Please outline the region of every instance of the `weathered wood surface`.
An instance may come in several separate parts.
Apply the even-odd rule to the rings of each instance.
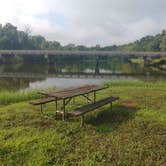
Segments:
[[[107,98],[97,101],[97,102],[86,105],[80,108],[78,108],[73,111],[68,112],[69,115],[74,116],[79,116],[84,114],[88,112],[96,109],[100,107],[110,103],[114,101],[119,99],[119,97],[107,97]]]
[[[79,96],[85,94],[86,94],[97,91],[107,88],[106,86],[100,85],[87,85],[83,86],[74,88],[69,88],[62,90],[64,91],[59,92],[55,91],[56,92],[52,91],[54,92],[49,92],[47,93],[46,91],[45,95],[52,97],[54,97],[58,99],[65,99],[74,97]]]
[[[74,90],[76,90],[80,88],[83,88],[81,87],[68,87],[70,88],[58,89],[59,90],[55,89],[57,90],[45,91],[41,91],[38,93],[46,96],[49,96],[53,94],[54,95],[61,93],[62,93],[66,92],[64,93],[70,92]],[[84,86],[83,85],[83,87],[84,87]]]
[[[67,51],[59,50],[0,50],[0,55],[84,55],[101,56],[112,56],[116,55],[125,56],[144,57],[144,56],[155,57],[159,57],[166,56],[166,52],[146,52],[128,51],[73,51],[65,50]]]
[[[35,100],[30,102],[30,104],[35,105],[40,105],[45,104],[56,100],[54,99],[56,98],[50,97],[46,98],[44,98]]]

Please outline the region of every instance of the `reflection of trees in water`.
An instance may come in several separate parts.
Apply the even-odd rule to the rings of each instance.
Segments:
[[[1,65],[0,70],[1,73],[9,72],[14,73],[14,72],[23,73],[33,73],[46,74],[50,74],[59,73],[63,71],[64,70],[70,72],[79,72],[83,71],[88,68],[89,69],[94,69],[96,64],[95,61],[86,61],[88,62],[82,61],[57,61],[56,63],[46,64],[23,64],[19,65],[18,64],[19,68],[15,68],[15,65],[11,64]]]
[[[61,69],[60,70],[60,71],[64,70],[68,72],[82,72],[86,70],[87,69],[91,69],[91,70],[95,69],[96,62],[94,61],[84,61],[76,60],[78,61],[73,61],[69,60],[71,61],[64,61],[66,62],[60,61],[56,63],[57,68]]]
[[[36,73],[43,74],[47,74],[48,69],[48,65],[42,64],[22,64],[21,66],[17,71],[17,72],[24,73]]]
[[[3,73],[34,73],[47,74],[48,66],[49,65],[35,64],[37,65],[33,64],[9,64],[3,65],[5,64],[1,65],[0,66],[0,72]]]
[[[41,81],[45,79],[38,79],[22,78],[0,78],[0,90],[12,90],[16,91],[20,89],[28,88],[30,83],[30,82]]]
[[[109,70],[113,73],[142,73],[143,70],[141,66],[138,64],[131,63],[128,58],[118,57],[114,57],[110,58],[106,61],[104,61],[100,62],[100,68],[102,69]]]
[[[24,60],[24,61],[19,60],[18,63],[4,64],[3,63],[0,67],[0,71],[1,73],[5,72],[22,73],[27,73],[44,74],[42,75],[50,74],[54,74],[64,72],[72,72],[76,73],[85,72],[88,70],[93,72],[97,74],[99,73],[102,74],[102,72],[106,71],[108,73],[130,73],[130,74],[134,73],[134,74],[138,73],[142,73],[146,72],[141,64],[137,63],[133,63],[127,58],[117,56],[111,57],[102,57],[72,56],[48,56],[50,57],[42,56],[23,56]],[[33,61],[33,63],[30,62]]]

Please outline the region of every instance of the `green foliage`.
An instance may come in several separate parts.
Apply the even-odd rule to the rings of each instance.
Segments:
[[[35,91],[25,92],[7,92],[9,91],[4,92],[0,92],[0,105],[7,105],[13,103],[21,102],[22,101],[26,101],[34,99],[40,98],[40,96],[37,91],[33,90]]]
[[[123,45],[119,47],[120,50],[135,51],[166,51],[165,46],[164,39],[165,37],[164,33],[160,33],[162,34],[158,34],[154,36],[148,36],[144,37],[139,40],[135,41],[137,42],[126,44],[128,45]]]
[[[65,46],[61,46],[60,42],[54,41],[47,41],[44,37],[40,35],[34,36],[29,35],[27,32],[17,30],[17,27],[16,27],[9,23],[3,26],[0,23],[0,49],[45,49],[52,50],[56,49],[61,50],[75,50],[86,51],[90,50],[107,51],[120,51],[118,50],[127,51],[166,51],[166,33],[165,29],[161,34],[158,34],[154,36],[147,36],[140,39],[132,43],[127,44],[118,46],[117,45],[107,46],[102,47],[98,45],[92,47],[88,47],[83,45],[68,44]]]
[[[14,49],[60,49],[61,47],[60,43],[55,41],[53,42],[49,42],[43,37],[39,35],[35,36],[31,36],[26,32],[17,30],[17,27],[16,27],[9,23],[8,23],[4,25],[5,26],[0,25],[0,49],[9,49],[7,50]]]
[[[163,31],[162,33],[162,37],[161,41],[160,46],[161,51],[166,51],[166,31]]]

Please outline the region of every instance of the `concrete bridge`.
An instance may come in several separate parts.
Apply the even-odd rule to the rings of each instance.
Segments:
[[[150,63],[151,65],[152,59],[164,57],[166,57],[166,52],[147,52],[125,51],[79,51],[61,50],[0,50],[0,55],[4,56],[27,55],[40,55],[49,56],[47,59],[48,59],[48,62],[53,62],[52,58],[50,56],[56,56],[61,55],[68,56],[72,55],[79,56],[88,56],[103,57],[120,56],[125,58],[129,58],[132,57],[137,58],[142,57],[144,61],[144,67],[149,66]]]
[[[77,55],[94,56],[120,56],[131,57],[129,56],[136,57],[156,57],[154,58],[161,57],[166,57],[166,52],[143,52],[129,51],[131,52],[125,51],[76,51],[64,50],[66,51],[60,50],[0,50],[0,55]]]
[[[116,78],[122,78],[139,77],[137,76],[141,77],[148,76],[149,78],[149,74],[147,73],[130,74],[124,73],[96,73],[98,74],[92,73],[86,73],[82,72],[78,73],[72,72],[64,72],[66,73],[58,72],[60,73],[51,74],[47,74],[31,73],[0,73],[0,78],[21,78],[38,79],[44,79],[49,77],[50,78],[85,78],[83,79],[88,78],[86,79],[91,78],[105,79]],[[157,76],[162,76],[162,74],[158,75],[157,73]]]

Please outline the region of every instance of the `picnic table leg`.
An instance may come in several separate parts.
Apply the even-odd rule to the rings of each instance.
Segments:
[[[56,111],[55,109],[56,113],[55,113],[57,117],[57,100],[55,100],[55,107]]]
[[[87,105],[89,103],[88,96],[89,98],[89,94],[85,94],[86,100]]]
[[[73,97],[73,104],[75,104],[75,97]]]
[[[111,110],[112,112],[112,101],[110,104]]]
[[[43,115],[43,105],[41,103],[41,112]]]
[[[63,111],[62,120],[65,121],[65,99],[63,99]]]
[[[81,120],[81,127],[85,126],[84,125],[84,115],[82,115]]]
[[[96,91],[94,91],[94,104],[96,101]]]

